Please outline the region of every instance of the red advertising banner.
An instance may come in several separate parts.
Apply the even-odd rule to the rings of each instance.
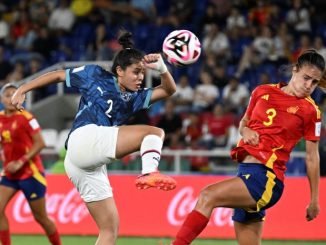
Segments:
[[[120,236],[141,236],[170,237],[174,236],[187,215],[193,208],[200,190],[207,185],[221,180],[227,177],[203,175],[194,176],[190,175],[180,176],[174,176],[178,183],[176,190],[165,192],[155,190],[137,190],[134,185],[135,175],[111,175],[110,179],[120,216]],[[268,210],[264,230],[263,237],[271,239],[326,240],[325,224],[326,220],[326,178],[321,179],[320,194],[320,202],[321,212],[316,220],[309,222],[305,221],[305,209],[309,201],[309,186],[306,178],[286,178],[285,190],[282,198],[277,205]],[[97,229],[79,195],[66,176],[62,175],[48,175],[47,209],[49,214],[55,221],[61,234],[97,235]],[[28,205],[23,195],[19,192],[7,208],[7,215],[9,219],[11,231],[16,234],[44,234],[33,218]],[[227,208],[216,208],[213,214],[208,226],[200,236],[204,238],[234,238],[232,215],[232,210]]]

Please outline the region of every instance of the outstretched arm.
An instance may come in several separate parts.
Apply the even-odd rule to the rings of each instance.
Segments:
[[[152,104],[153,103],[156,101],[164,99],[173,95],[176,91],[176,85],[172,76],[169,71],[166,72],[160,75],[161,77],[161,84],[158,86],[154,88],[151,100]]]
[[[310,221],[317,217],[319,213],[319,190],[320,168],[320,162],[318,149],[318,145],[319,145],[318,141],[306,141],[306,162],[307,176],[309,181],[310,189],[310,203],[306,211],[306,217],[307,221]]]
[[[25,95],[27,92],[32,90],[36,88],[42,87],[46,85],[54,83],[58,83],[65,80],[65,71],[63,70],[57,70],[59,71],[50,72],[40,76],[27,83],[24,84],[18,88],[12,97],[11,101],[14,106],[19,110],[23,109],[22,103],[23,104],[25,99]]]
[[[146,67],[157,71],[160,73],[161,80],[161,84],[156,87],[153,89],[153,93],[151,99],[151,103],[153,103],[156,101],[164,99],[174,94],[176,90],[176,85],[174,80],[172,76],[168,70],[160,54],[149,54],[144,57],[144,62]]]

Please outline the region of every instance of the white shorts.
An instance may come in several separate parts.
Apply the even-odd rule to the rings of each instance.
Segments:
[[[90,124],[77,129],[71,133],[68,142],[68,148],[64,163],[66,172],[68,176],[79,192],[82,199],[86,202],[90,202],[102,200],[113,196],[112,190],[107,175],[106,164],[110,163],[111,160],[115,158],[116,147],[119,129],[116,127],[107,127]]]

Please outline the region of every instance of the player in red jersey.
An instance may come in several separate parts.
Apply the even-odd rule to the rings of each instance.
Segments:
[[[45,200],[46,184],[46,180],[44,176],[44,170],[39,152],[46,146],[41,135],[41,130],[37,121],[28,111],[19,112],[11,103],[11,98],[17,87],[13,84],[7,84],[0,90],[1,100],[5,110],[0,112],[0,134],[3,168],[1,175],[0,186],[0,240],[2,245],[7,245],[11,244],[9,230],[9,225],[5,213],[6,206],[9,202],[20,189],[23,192],[28,202],[35,219],[42,227],[45,231],[51,244],[57,245],[61,244],[60,238],[54,222],[48,216],[46,212]]]
[[[179,245],[190,244],[201,232],[206,227],[214,207],[225,207],[234,208],[233,220],[237,239],[240,245],[255,245],[261,243],[263,223],[266,209],[274,205],[282,196],[284,174],[289,156],[296,143],[303,137],[306,142],[306,162],[307,174],[310,185],[310,202],[306,210],[306,217],[307,221],[313,220],[319,213],[318,199],[319,195],[319,162],[318,143],[320,138],[321,114],[318,108],[310,96],[317,86],[326,88],[325,67],[325,59],[314,50],[308,50],[301,54],[292,69],[292,77],[287,84],[283,83],[258,86],[252,93],[248,108],[240,123],[239,129],[242,136],[238,146],[231,150],[231,157],[239,162],[239,168],[237,177],[209,185],[202,190],[194,209],[187,217],[176,236],[173,245]]]

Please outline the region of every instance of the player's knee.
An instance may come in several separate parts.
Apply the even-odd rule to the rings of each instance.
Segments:
[[[36,222],[42,225],[45,224],[48,220],[47,216],[45,216],[41,214],[35,214],[37,213],[33,214],[34,218]]]
[[[158,132],[158,136],[162,138],[163,140],[165,137],[165,133],[163,129],[159,128],[157,128]]]
[[[214,199],[214,193],[208,188],[204,188],[200,193],[198,200],[198,202],[197,206],[208,207],[213,207],[215,206]]]
[[[158,136],[163,139],[164,139],[165,135],[165,133],[163,129],[157,127],[151,126],[149,126],[148,134],[153,134]]]
[[[106,244],[111,244],[111,242],[115,242],[118,236],[118,227],[107,227],[103,228],[100,228],[99,231],[99,235],[102,239],[103,241],[107,241],[108,243]]]

